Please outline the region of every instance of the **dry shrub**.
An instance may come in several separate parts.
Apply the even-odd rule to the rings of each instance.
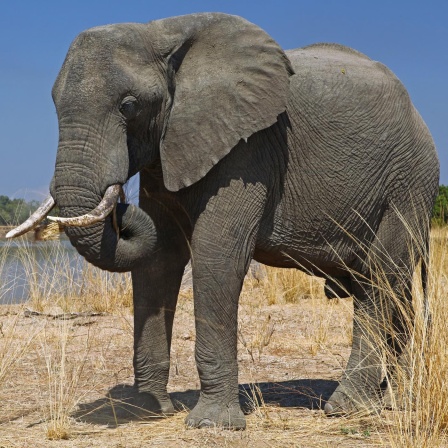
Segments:
[[[130,274],[114,273],[103,271],[84,261],[83,260],[82,280],[80,290],[80,296],[85,305],[89,306],[93,310],[99,312],[108,312],[112,313],[122,310],[123,308],[132,310],[133,305],[132,292],[132,283]]]

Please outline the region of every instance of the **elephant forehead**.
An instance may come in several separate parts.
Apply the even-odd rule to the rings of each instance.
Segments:
[[[118,53],[129,56],[130,60],[137,62],[146,62],[154,55],[145,33],[145,29],[143,24],[129,23],[123,23],[92,28],[79,34],[70,47],[67,58],[79,56],[87,60],[102,60],[106,61],[114,58]]]
[[[72,44],[53,88],[53,96],[55,101],[62,100],[70,90],[75,91],[78,98],[95,94],[97,98],[102,93],[117,93],[120,84],[129,87],[135,74],[139,72],[138,68],[145,67],[146,77],[152,66],[149,62],[153,59],[153,53],[141,33],[140,24],[119,24],[93,28],[80,34]]]

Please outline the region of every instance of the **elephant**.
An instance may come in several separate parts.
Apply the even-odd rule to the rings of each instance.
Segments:
[[[380,269],[400,303],[410,303],[412,278],[416,261],[422,259],[422,278],[426,278],[431,211],[439,182],[439,163],[432,137],[401,82],[388,68],[357,51],[338,44],[315,44],[285,52],[264,30],[238,16],[216,13],[200,13],[140,23],[124,23],[91,28],[78,35],[71,45],[52,91],[59,124],[59,143],[49,197],[28,220],[9,234],[10,238],[34,228],[57,204],[61,215],[52,218],[62,225],[71,243],[87,261],[107,271],[131,272],[134,304],[134,388],[142,406],[165,415],[175,412],[167,390],[173,321],[182,276],[187,263],[191,260],[196,334],[195,357],[201,387],[199,401],[186,418],[187,427],[219,426],[232,429],[246,428],[238,396],[237,333],[238,302],[243,282],[252,259],[266,265],[303,270],[326,279],[326,295],[354,297],[353,340],[351,354],[341,381],[325,405],[325,413],[334,415],[379,409],[375,399],[384,377],[379,350],[371,348],[374,340],[381,340],[398,358],[409,335],[397,305],[367,281]],[[123,184],[139,172],[139,205],[126,203],[121,193]],[[390,326],[386,328],[376,318],[380,306]]]

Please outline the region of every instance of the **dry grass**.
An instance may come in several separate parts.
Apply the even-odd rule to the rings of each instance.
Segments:
[[[53,241],[44,245],[39,244],[33,248],[26,239],[22,239],[22,248],[17,254],[23,266],[30,285],[28,304],[32,309],[41,312],[50,310],[56,313],[58,310],[64,312],[88,311],[103,312],[116,312],[120,309],[129,309],[132,305],[132,287],[130,274],[119,274],[102,271],[94,267],[82,259],[74,260],[72,254],[58,241]],[[42,269],[42,259],[46,260]]]
[[[71,430],[71,414],[83,397],[80,385],[84,369],[88,363],[88,356],[90,349],[90,331],[88,330],[85,337],[80,340],[74,337],[71,323],[67,320],[59,320],[54,327],[45,327],[38,337],[39,344],[38,353],[45,362],[46,369],[42,373],[42,377],[38,384],[45,384],[41,391],[42,397],[41,403],[48,439],[52,440],[69,439]],[[94,380],[91,385],[92,387],[96,386]]]
[[[431,313],[431,321],[425,320],[424,301],[421,285],[417,285],[413,290],[414,306],[417,311],[407,355],[409,368],[401,365],[397,365],[398,377],[398,389],[393,397],[397,408],[392,414],[395,429],[388,434],[393,446],[419,447],[441,447],[447,445],[448,414],[448,389],[446,379],[448,375],[448,333],[447,329],[448,315],[448,307],[446,301],[448,294],[448,234],[447,229],[434,229],[432,233],[428,296]]]
[[[194,404],[200,384],[195,370],[193,350],[195,338],[191,292],[184,289],[181,293],[175,322],[169,390],[182,410],[168,419],[123,422],[116,420],[110,405],[115,385],[132,383],[132,338],[131,289],[129,277],[110,275],[85,265],[83,276],[77,277],[63,251],[50,254],[57,268],[36,277],[36,260],[29,254],[22,254],[34,283],[28,307],[50,314],[72,311],[107,311],[105,316],[82,316],[69,320],[52,319],[43,315],[24,317],[22,306],[5,306],[0,319],[0,446],[15,447],[63,447],[216,446],[244,447],[248,446],[311,447],[332,446],[355,447],[359,446],[428,447],[447,446],[448,402],[447,374],[448,310],[446,299],[448,292],[448,229],[434,229],[432,237],[429,297],[433,319],[429,334],[422,310],[423,297],[420,284],[414,290],[414,300],[417,311],[408,353],[410,370],[397,363],[398,385],[391,399],[396,408],[371,417],[326,418],[318,406],[333,390],[349,355],[351,340],[352,301],[348,299],[327,300],[323,293],[322,281],[293,270],[268,269],[256,277],[248,276],[242,293],[239,317],[239,351],[240,381],[247,411],[247,431],[231,432],[218,429],[188,430],[182,425],[188,409]],[[385,356],[385,368],[392,357]],[[387,283],[379,286],[387,293]],[[66,285],[61,292],[58,281]],[[375,281],[381,283],[381,275]]]
[[[264,290],[267,298],[268,304],[287,303],[297,303],[304,299],[308,299],[323,298],[323,279],[306,275],[299,271],[291,269],[271,268],[267,268],[264,280]]]

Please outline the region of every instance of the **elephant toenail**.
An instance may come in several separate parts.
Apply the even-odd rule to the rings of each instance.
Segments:
[[[210,419],[206,418],[201,420],[200,421],[198,427],[201,428],[203,428],[215,426],[215,425]]]
[[[325,405],[324,410],[325,414],[330,415],[334,413],[334,411],[333,406],[329,403],[327,402]]]

